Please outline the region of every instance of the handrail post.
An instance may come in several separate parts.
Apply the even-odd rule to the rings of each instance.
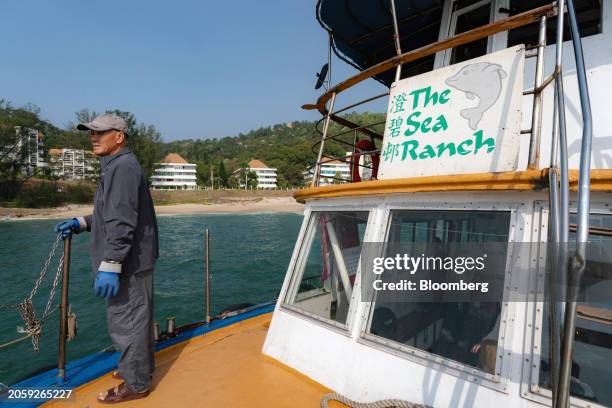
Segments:
[[[71,236],[69,236],[64,239],[63,265],[61,298],[60,309],[59,346],[58,359],[58,370],[57,381],[58,385],[63,385],[66,380],[65,372],[66,352],[67,327],[68,311],[69,276],[70,266],[71,240]]]
[[[209,254],[210,250],[209,241],[209,229],[205,227],[205,320],[207,324],[211,321],[210,312],[210,259]]]
[[[592,141],[592,117],[586,72],[581,40],[573,0],[567,0],[567,8],[573,45],[583,124],[579,171],[578,202],[576,241],[576,251],[568,269],[570,286],[566,303],[561,349],[561,357],[558,388],[555,406],[565,408],[569,406],[570,398],[570,383],[574,338],[576,326],[576,315],[577,303],[581,280],[586,264],[586,245],[589,233],[590,199],[590,168]]]
[[[314,187],[318,186],[321,167],[321,162],[324,149],[324,145],[326,137],[328,132],[336,97],[336,93],[333,93],[331,98],[330,105],[326,118],[324,125],[324,128],[322,133],[321,142],[315,166],[315,170],[313,176],[311,187]]]
[[[545,51],[546,43],[546,34],[547,18],[545,14],[540,18],[536,68],[535,76],[531,130],[531,134],[528,169],[534,169],[538,167],[539,154],[542,118],[543,88],[542,90]]]
[[[399,30],[396,11],[395,4],[395,0],[390,0],[394,32],[394,40],[395,44],[396,52],[398,56],[402,54],[399,34]],[[400,80],[401,76],[402,65],[403,64],[399,63],[396,69],[395,80],[396,82]]]
[[[549,201],[551,228],[551,236],[554,242],[555,257],[551,271],[549,290],[550,295],[549,308],[551,385],[552,391],[552,405],[556,406],[559,378],[560,345],[565,308],[563,301],[565,297],[565,286],[567,271],[567,244],[569,233],[569,192],[567,143],[562,65],[564,29],[565,0],[557,0],[557,17],[554,96],[553,125],[549,178],[550,182],[550,196]],[[560,179],[557,178],[557,169],[559,169]],[[555,293],[558,287],[561,293]]]

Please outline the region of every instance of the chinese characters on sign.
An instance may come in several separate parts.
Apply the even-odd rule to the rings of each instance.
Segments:
[[[524,47],[519,46],[393,83],[391,89],[381,157],[379,178],[384,179],[419,176],[508,171],[516,169],[518,159],[524,63]]]

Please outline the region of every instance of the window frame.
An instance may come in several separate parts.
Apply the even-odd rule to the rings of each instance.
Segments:
[[[461,15],[483,6],[488,2],[491,6],[489,22],[491,23],[497,21],[507,18],[507,15],[498,10],[509,7],[509,0],[482,0],[470,5],[457,10],[453,10],[454,0],[447,0],[444,4],[438,42],[455,36],[456,24],[457,18]],[[485,55],[490,53],[508,48],[507,45],[507,31],[503,31],[489,36],[487,43],[487,51]],[[450,48],[436,53],[434,64],[434,70],[450,65],[451,54],[454,48]]]
[[[315,203],[310,204],[304,215],[305,228],[304,233],[299,236],[300,241],[299,249],[296,248],[295,260],[289,266],[290,271],[286,287],[279,296],[279,309],[298,317],[350,337],[355,321],[355,316],[360,299],[360,290],[361,258],[358,264],[355,280],[347,314],[347,319],[345,324],[340,323],[301,309],[288,303],[286,298],[295,290],[299,283],[296,271],[300,270],[308,258],[313,239],[316,226],[315,219],[315,213],[324,212],[340,212],[359,211],[368,213],[366,228],[364,233],[363,242],[367,242],[369,236],[375,228],[376,211],[378,207],[374,200],[365,200],[360,204],[341,204],[337,202]]]
[[[501,316],[500,327],[498,335],[498,347],[505,351],[498,355],[495,374],[490,374],[476,367],[470,366],[408,345],[402,344],[368,333],[375,302],[363,299],[364,306],[360,331],[357,342],[409,360],[418,364],[462,378],[466,378],[472,382],[508,394],[510,390],[510,379],[513,357],[511,352],[506,352],[504,345],[511,345],[513,336],[515,332],[513,325],[516,309],[513,302],[501,302]],[[523,225],[516,226],[520,220],[517,216],[518,211],[529,202],[510,202],[474,201],[465,203],[438,203],[424,202],[403,204],[399,201],[388,203],[385,213],[384,223],[380,231],[379,239],[385,240],[389,232],[391,216],[391,211],[397,210],[434,211],[468,211],[472,210],[510,212],[508,243],[515,242],[515,238],[517,229],[523,229]],[[508,252],[506,262],[506,281],[504,291],[504,298],[516,278],[512,272],[514,268],[513,255]]]
[[[529,288],[530,298],[527,304],[527,316],[523,354],[524,355],[521,385],[521,395],[529,400],[550,406],[552,402],[552,391],[539,386],[539,374],[541,358],[540,354],[542,338],[542,328],[544,297],[544,282],[543,265],[540,261],[541,257],[532,259],[533,263],[537,268],[538,273],[531,274],[529,281]],[[534,207],[534,226],[540,225],[539,242],[548,242],[549,214],[549,205],[547,200],[537,200]],[[610,205],[599,201],[592,201],[590,205],[590,215],[599,214],[612,216]],[[570,395],[570,405],[582,408],[606,408],[606,406],[592,401],[584,400]],[[577,212],[577,201],[571,201],[569,207],[570,212]]]

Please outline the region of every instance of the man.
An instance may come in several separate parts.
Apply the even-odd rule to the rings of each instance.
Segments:
[[[125,381],[118,386],[98,394],[98,401],[105,403],[115,403],[145,397],[149,394],[154,366],[153,313],[153,273],[155,261],[158,257],[158,231],[153,204],[143,171],[136,158],[126,146],[128,136],[126,122],[116,115],[107,114],[96,117],[92,122],[79,124],[77,129],[89,131],[94,153],[101,158],[101,177],[95,193],[93,215],[71,219],[56,226],[56,231],[61,232],[63,237],[86,230],[92,233],[90,246],[93,271],[95,275],[93,286],[96,296],[106,297],[108,327],[114,346],[121,354],[117,371],[112,376]]]

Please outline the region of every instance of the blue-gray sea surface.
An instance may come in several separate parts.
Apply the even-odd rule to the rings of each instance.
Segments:
[[[280,290],[302,220],[302,215],[261,213],[245,215],[226,214],[158,217],[160,237],[160,255],[154,276],[155,318],[164,330],[166,317],[176,316],[177,326],[204,319],[204,264],[203,231],[206,226],[210,229],[212,285],[212,315],[230,305],[243,302],[258,303],[275,298]],[[17,303],[29,294],[55,238],[53,230],[56,220],[0,221],[0,303]],[[78,336],[67,345],[69,361],[97,352],[111,344],[107,331],[104,300],[94,296],[91,288],[92,274],[88,250],[89,238],[87,232],[73,238],[70,278],[70,302],[78,320]],[[34,352],[29,339],[0,350],[0,383],[10,384],[26,377],[34,371],[57,363],[58,337],[58,312],[56,311],[45,324],[39,351]],[[0,310],[0,345],[17,337],[16,326],[23,324],[15,310]],[[39,317],[46,303],[57,263],[53,263],[35,299],[36,312]],[[54,303],[58,304],[60,294],[58,289]],[[63,246],[59,244],[57,256],[61,254]]]

